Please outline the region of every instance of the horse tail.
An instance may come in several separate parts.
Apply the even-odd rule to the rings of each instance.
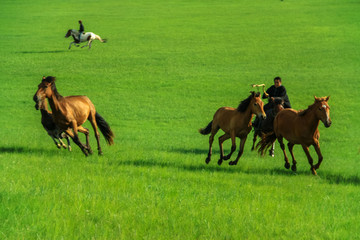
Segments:
[[[259,153],[263,156],[264,156],[269,147],[275,142],[277,137],[276,136],[275,132],[270,132],[266,134],[260,139],[262,140],[258,142],[256,146],[256,149],[258,149],[258,153]]]
[[[212,128],[212,125],[213,121],[212,121],[204,128],[199,129],[199,131],[202,135],[206,135],[210,133]]]
[[[107,39],[101,39],[101,37],[100,36],[95,34],[95,39],[99,40],[100,42],[105,43],[107,42]]]
[[[109,125],[101,115],[96,112],[95,116],[96,122],[99,128],[106,140],[108,145],[111,145],[115,143],[113,141],[114,135]]]

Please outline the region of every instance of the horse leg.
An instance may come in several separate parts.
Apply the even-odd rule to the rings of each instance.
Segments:
[[[223,135],[219,137],[219,141],[220,153],[220,159],[218,161],[218,165],[221,165],[223,160],[225,160],[230,159],[226,157],[228,156],[224,157],[223,148],[223,142],[231,137],[230,136],[230,135],[226,133],[226,134]]]
[[[89,42],[91,41],[88,41],[87,44],[81,47],[82,48],[89,46]]]
[[[95,133],[95,137],[97,141],[98,151],[98,155],[103,155],[102,150],[100,144],[100,136],[97,125],[95,116],[95,112],[91,112],[88,119],[90,122],[92,126]]]
[[[62,147],[65,149],[67,148],[66,144],[62,141],[61,137],[61,135],[58,139]]]
[[[283,142],[283,138],[284,137],[280,136],[277,138],[279,143],[284,155],[285,165],[283,166],[287,169],[291,168],[290,167],[290,164],[287,156],[285,150],[285,146]]]
[[[235,165],[237,164],[239,159],[243,153],[244,147],[247,137],[246,135],[245,137],[241,138],[240,144],[240,148],[236,159],[237,160],[229,162],[229,165]]]
[[[275,157],[274,156],[275,142],[273,142],[270,151],[269,149],[269,154],[271,157]]]
[[[319,168],[321,163],[323,159],[323,157],[320,150],[320,146],[318,141],[316,141],[316,143],[314,145],[315,150],[318,156],[318,163],[313,167],[316,169],[318,169]]]
[[[71,42],[68,49],[71,49],[72,44],[76,43],[75,42]]]
[[[66,139],[68,144],[68,151],[69,151],[73,150],[71,148],[69,137],[64,131],[61,135],[61,137]]]
[[[72,132],[70,128],[65,131],[73,140],[80,148],[85,155],[86,156],[88,156],[88,154],[86,150],[86,148],[81,142],[78,136],[77,131],[77,125],[75,121],[73,122],[72,123],[73,130]]]
[[[234,131],[233,131],[230,136],[231,137],[232,143],[231,150],[229,154],[222,159],[226,160],[230,159],[233,153],[236,149],[236,136]]]
[[[294,144],[289,142],[288,144],[288,148],[290,152],[293,162],[293,164],[291,168],[293,172],[294,170],[294,173],[297,169],[296,165],[297,163],[294,156],[293,151]]]
[[[253,139],[253,144],[251,150],[252,152],[255,148],[255,143],[257,139],[257,135],[258,135],[256,131],[255,129]]]
[[[49,135],[52,139],[57,147],[58,148],[60,149],[61,148],[61,144],[57,142],[54,136],[49,134]]]
[[[89,49],[90,49],[92,44],[92,40],[89,40]]]
[[[309,152],[308,146],[304,145],[302,145],[304,151],[308,159],[308,161],[311,167],[310,170],[312,171],[313,175],[317,175],[315,168],[313,164],[313,160]]]
[[[78,129],[78,131],[84,133],[86,137],[86,148],[89,154],[91,154],[94,152],[91,149],[91,147],[89,143],[89,131],[88,129],[81,126],[79,126]]]

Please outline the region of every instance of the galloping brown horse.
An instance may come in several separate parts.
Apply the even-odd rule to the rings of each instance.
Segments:
[[[293,161],[292,170],[296,172],[296,161],[293,152],[293,146],[296,144],[301,144],[310,164],[312,173],[316,175],[316,169],[318,169],[323,159],[320,149],[319,140],[320,134],[318,130],[319,121],[322,121],[326,128],[331,127],[330,108],[328,104],[329,97],[317,98],[315,95],[315,102],[306,109],[302,111],[298,111],[291,109],[285,109],[278,113],[274,121],[274,131],[266,135],[262,139],[257,145],[258,151],[263,155],[266,150],[277,140],[279,142],[285,158],[285,168],[289,169],[290,165],[286,154],[283,139],[284,137],[288,142],[288,148],[291,154]],[[313,145],[318,156],[318,163],[313,166],[313,160],[309,152],[309,145]]]
[[[43,78],[42,82],[38,85],[38,89],[34,96],[37,101],[44,101],[47,97],[51,108],[55,124],[62,130],[66,132],[81,149],[85,155],[92,154],[89,142],[89,130],[81,126],[86,120],[89,120],[95,132],[95,136],[97,141],[99,155],[102,154],[99,137],[100,135],[97,128],[99,127],[106,140],[109,145],[113,144],[114,135],[107,122],[96,112],[95,107],[88,97],[84,96],[70,96],[64,97],[59,94],[56,88],[55,81],[55,77],[49,76]],[[78,130],[86,135],[86,145],[82,144],[78,136]]]
[[[209,140],[209,149],[208,156],[205,161],[207,164],[210,162],[212,153],[212,145],[214,138],[215,134],[221,129],[226,133],[219,138],[220,152],[220,159],[218,160],[218,164],[221,165],[223,160],[228,160],[236,149],[236,145],[235,140],[237,136],[241,139],[239,152],[236,160],[229,163],[231,165],[236,165],[243,152],[244,147],[247,137],[248,133],[251,131],[252,127],[251,121],[254,114],[258,115],[259,117],[266,118],[266,115],[263,109],[263,103],[260,97],[260,93],[251,92],[251,95],[246,99],[241,102],[237,109],[229,107],[223,107],[218,109],[215,114],[212,121],[208,124],[206,128],[200,129],[199,132],[204,135],[211,133]],[[231,152],[226,156],[224,156],[223,149],[223,142],[231,137],[232,143]]]

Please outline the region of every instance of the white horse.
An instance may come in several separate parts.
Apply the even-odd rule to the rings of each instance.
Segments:
[[[70,49],[72,44],[73,44],[78,47],[80,46],[79,44],[87,41],[87,44],[81,47],[83,48],[87,46],[89,46],[89,50],[91,47],[92,41],[94,40],[98,40],[101,42],[106,43],[107,40],[105,39],[101,39],[101,37],[91,32],[86,32],[81,34],[81,35],[79,40],[79,31],[74,29],[70,29],[67,31],[67,35],[66,33],[65,38],[67,38],[70,36],[72,36],[74,40],[74,41],[70,43],[69,48]]]

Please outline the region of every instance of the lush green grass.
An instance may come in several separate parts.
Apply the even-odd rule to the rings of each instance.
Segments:
[[[0,14],[1,31],[0,46],[1,61],[0,76],[0,122],[2,126],[0,142],[0,239],[262,239],[359,239],[360,193],[358,120],[360,52],[359,47],[360,4],[351,0],[279,1],[160,1],[57,1],[15,1],[1,1]],[[217,166],[218,145],[215,141],[213,161],[208,165],[204,163],[208,148],[208,138],[197,133],[197,129],[206,125],[218,107],[235,106],[249,95],[250,83],[265,83],[269,86],[276,75],[282,76],[294,109],[305,108],[313,102],[313,96],[331,95],[330,103],[333,125],[327,129],[320,124],[320,141],[324,159],[316,177],[312,176],[305,155],[300,146],[294,147],[299,169],[296,174],[283,168],[284,163],[278,144],[275,158],[261,157],[250,151],[252,134],[248,138],[245,151],[237,166]],[[43,75],[57,76],[57,88],[62,95],[87,95],[95,104],[99,113],[108,121],[116,135],[114,146],[108,147],[102,137],[103,157],[95,155],[86,158],[73,143],[73,153],[56,149],[40,123],[40,113],[35,110],[32,98]],[[67,50],[70,40],[63,38],[68,28],[78,28],[77,19],[83,19],[86,31],[92,31],[109,40],[105,45],[95,41],[91,50],[75,48]],[[91,144],[95,149],[96,139],[91,135]]]

